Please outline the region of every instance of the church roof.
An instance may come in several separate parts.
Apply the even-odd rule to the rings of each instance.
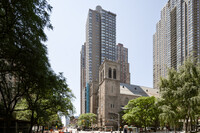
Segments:
[[[128,84],[122,83],[120,83],[120,94],[128,95],[143,96],[152,96],[159,97],[159,90],[147,87],[135,85]]]

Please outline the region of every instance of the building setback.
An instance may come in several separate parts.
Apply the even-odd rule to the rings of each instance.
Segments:
[[[199,24],[200,20],[199,11],[199,7],[200,5],[199,0],[169,0],[167,4],[164,7],[161,12],[161,18],[159,22],[157,23],[156,28],[156,32],[153,36],[153,84],[155,89],[159,89],[158,82],[159,84],[160,78],[161,77],[166,77],[167,75],[167,68],[173,68],[177,70],[179,66],[183,64],[183,62],[187,57],[191,56],[196,57],[200,55],[200,47],[199,49],[200,41],[200,26]]]

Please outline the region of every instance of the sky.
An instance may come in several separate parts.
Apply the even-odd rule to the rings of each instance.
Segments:
[[[156,30],[156,24],[160,19],[160,12],[167,2],[167,0],[51,0],[49,2],[53,8],[51,15],[51,22],[54,28],[53,30],[45,30],[48,39],[45,43],[48,49],[48,55],[52,69],[57,73],[62,72],[67,79],[67,83],[72,91],[76,98],[73,101],[76,111],[75,116],[80,115],[80,53],[81,47],[86,40],[86,33],[85,28],[89,8],[95,10],[97,5],[99,5],[104,9],[112,12],[116,14],[116,43],[122,43],[128,50],[128,58],[130,65],[131,80],[131,84],[149,87],[153,87],[153,35]]]

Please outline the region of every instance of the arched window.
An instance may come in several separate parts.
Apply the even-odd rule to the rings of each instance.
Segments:
[[[112,78],[112,70],[113,69],[109,68],[108,77],[111,78]]]
[[[116,79],[116,69],[114,69],[113,72],[113,78]]]

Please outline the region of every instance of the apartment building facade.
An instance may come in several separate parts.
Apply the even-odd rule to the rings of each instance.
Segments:
[[[107,59],[112,61],[116,61],[116,14],[113,13],[109,11],[104,10],[101,6],[97,6],[95,10],[89,9],[88,15],[86,23],[86,41],[84,45],[85,50],[83,55],[83,50],[81,50],[81,55],[84,56],[85,62],[84,68],[85,70],[83,75],[82,69],[83,65],[81,63],[81,95],[81,113],[86,113],[90,112],[90,97],[91,91],[90,86],[91,86],[93,82],[98,82],[99,80],[99,67],[104,60]]]
[[[190,56],[196,57],[199,56],[200,52],[200,46],[199,48],[200,43],[200,39],[199,34],[200,34],[199,15],[199,0],[169,0],[168,2],[163,8],[161,12],[161,18],[159,22],[157,23],[156,28],[156,32],[153,36],[153,84],[155,89],[159,89],[160,76],[161,77],[166,77],[167,75],[167,68],[173,68],[177,70],[180,65],[182,65],[185,59]]]
[[[128,55],[128,49],[123,46],[123,45],[124,44],[118,43],[116,47],[116,57],[117,61],[120,65],[120,82],[122,83],[126,83],[130,84],[130,75],[129,70]]]

